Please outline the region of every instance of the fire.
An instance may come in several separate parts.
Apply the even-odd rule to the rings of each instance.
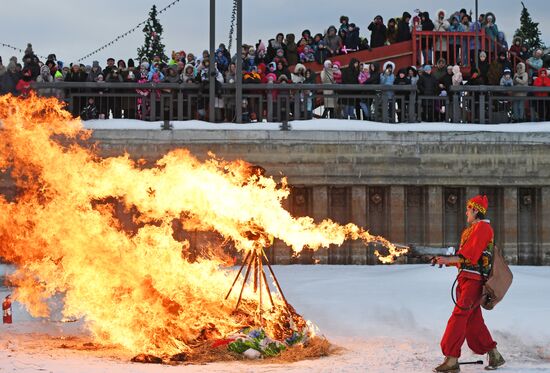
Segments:
[[[63,317],[83,319],[98,344],[120,345],[133,352],[174,353],[188,350],[197,340],[227,335],[247,322],[245,315],[254,315],[258,310],[257,296],[248,288],[244,291],[241,314],[233,311],[239,293],[224,299],[235,273],[223,267],[223,257],[215,251],[197,260],[189,260],[189,243],[175,240],[173,226],[175,220],[188,227],[217,232],[243,253],[269,246],[271,237],[280,238],[297,253],[305,247],[316,249],[341,244],[347,239],[360,239],[366,242],[379,241],[389,249],[389,256],[380,256],[381,262],[389,262],[404,252],[381,237],[372,236],[366,231],[352,224],[341,226],[327,219],[317,224],[310,218],[293,218],[280,204],[290,193],[284,180],[282,187],[243,161],[227,162],[212,156],[202,163],[184,149],[171,151],[150,168],[126,155],[114,158],[100,158],[94,150],[79,144],[89,139],[91,133],[83,129],[79,120],[71,117],[57,100],[32,96],[26,100],[3,95],[0,99],[0,120],[2,124],[0,151],[0,170],[11,174],[19,193],[13,202],[0,195],[0,256],[18,265],[18,271],[9,279],[16,287],[14,298],[25,305],[34,317],[49,317],[51,297],[63,293]],[[279,330],[284,316],[284,301],[274,293],[275,309],[264,313],[267,330]],[[125,231],[113,212],[115,202],[134,212],[135,232]]]

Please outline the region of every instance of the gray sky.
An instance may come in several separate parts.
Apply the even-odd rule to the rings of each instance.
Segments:
[[[53,2],[34,0],[2,1],[0,16],[1,42],[24,49],[27,42],[32,42],[36,54],[45,55],[54,52],[60,60],[69,63],[82,57],[146,19],[151,6],[155,3],[159,9],[168,5],[172,0],[118,0],[57,0]],[[244,0],[244,42],[255,43],[260,39],[267,40],[279,32],[300,34],[303,29],[310,29],[313,33],[322,32],[332,24],[337,25],[340,15],[346,15],[361,28],[361,36],[370,35],[366,27],[377,14],[383,15],[384,20],[401,15],[404,10],[411,12],[417,7],[430,12],[432,18],[440,7],[452,12],[464,8],[475,11],[475,0],[429,0],[416,3],[412,7],[410,1],[394,0],[374,6],[372,2],[357,0]],[[163,40],[167,48],[167,54],[174,49],[199,54],[208,47],[209,0],[182,0],[159,17],[164,27]],[[519,26],[521,7],[520,0],[479,0],[481,13],[492,11],[496,14],[497,24],[506,34],[508,41]],[[108,57],[127,59],[136,56],[136,49],[143,44],[144,36],[141,31],[137,31],[83,62],[91,65],[92,60],[99,60],[102,66]],[[543,40],[550,45],[550,22],[550,4],[549,0],[523,0],[535,21],[540,23]],[[217,0],[216,45],[222,42],[227,44],[232,0]],[[0,45],[0,54],[6,62],[11,55],[22,57],[18,53]]]

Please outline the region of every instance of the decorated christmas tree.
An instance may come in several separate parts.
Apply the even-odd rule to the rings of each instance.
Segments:
[[[164,52],[165,48],[164,44],[162,42],[162,36],[163,28],[157,18],[157,10],[154,4],[149,14],[149,18],[146,23],[143,29],[145,36],[145,42],[143,46],[137,50],[140,62],[143,58],[147,58],[147,60],[152,61],[154,56],[159,56],[162,61],[166,61],[167,57]]]
[[[523,10],[522,8],[520,21],[521,25],[517,31],[516,29],[515,37],[520,36],[523,40],[523,42],[527,47],[529,51],[533,51],[537,48],[545,48],[544,44],[541,39],[541,32],[539,29],[539,23],[533,21],[528,10],[522,1]]]

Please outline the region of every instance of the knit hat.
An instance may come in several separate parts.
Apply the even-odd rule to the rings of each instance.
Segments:
[[[432,66],[430,65],[425,65],[423,69],[425,72],[431,72],[432,70]]]
[[[511,76],[512,72],[510,68],[505,68],[503,73],[504,75],[509,74],[510,74]]]
[[[470,208],[478,210],[481,214],[486,214],[488,209],[488,200],[486,196],[484,195],[479,195],[470,199],[467,204],[467,208]]]
[[[99,68],[100,66],[98,61],[93,61],[92,66],[93,67]]]

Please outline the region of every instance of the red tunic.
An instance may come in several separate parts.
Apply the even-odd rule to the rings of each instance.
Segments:
[[[471,265],[476,266],[480,259],[484,251],[488,248],[489,244],[493,241],[494,235],[493,229],[487,221],[479,221],[464,230],[462,234],[460,248],[457,254],[468,260]],[[461,273],[461,276],[473,279],[481,279],[480,273],[475,270],[464,269]]]

